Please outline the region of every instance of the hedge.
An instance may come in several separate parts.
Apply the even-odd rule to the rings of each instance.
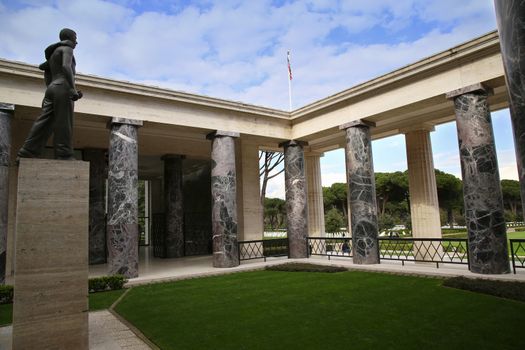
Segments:
[[[110,276],[106,276],[94,278],[89,279],[88,288],[90,293],[97,292],[122,289],[127,280],[124,275],[114,275]],[[8,304],[13,302],[14,287],[10,285],[0,285],[0,304]]]
[[[444,286],[476,292],[519,301],[525,302],[525,282],[482,279],[474,279],[462,277],[447,278],[443,283]]]
[[[284,263],[286,264],[275,265],[266,267],[266,270],[275,271],[298,272],[325,272],[329,273],[349,271],[345,267],[319,265],[306,263]]]
[[[0,285],[0,304],[7,304],[12,303],[13,297],[13,290],[14,290],[13,286],[9,285]]]

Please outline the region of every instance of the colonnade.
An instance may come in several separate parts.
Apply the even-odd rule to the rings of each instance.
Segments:
[[[492,91],[480,82],[448,93],[446,97],[453,101],[459,142],[468,238],[470,267],[473,272],[489,274],[509,272],[509,267],[502,197],[488,99]],[[138,275],[138,129],[143,125],[141,121],[113,117],[109,123],[110,139],[106,166],[106,150],[84,149],[84,159],[90,161],[90,236],[89,257],[91,263],[108,263],[109,274],[120,273],[132,278]],[[238,133],[218,130],[206,136],[211,142],[211,177],[213,265],[217,267],[230,267],[239,265],[237,237],[253,239],[262,233],[262,206],[253,204],[258,201],[258,144],[243,144]],[[363,119],[339,126],[345,132],[345,155],[348,184],[350,221],[354,251],[354,263],[361,264],[379,263],[377,212],[371,138],[371,129],[375,126]],[[325,233],[320,170],[320,154],[305,149],[307,144],[299,140],[289,140],[281,144],[285,157],[286,202],[290,258],[302,258],[308,255],[307,236],[321,236]],[[520,55],[523,49],[525,2],[516,0],[495,0],[502,55],[506,76],[523,205],[525,211],[525,75],[523,59]],[[413,237],[440,238],[439,208],[430,137],[431,125],[421,124],[402,130],[406,139]],[[183,156],[167,154],[163,157],[164,163],[166,223],[166,249],[168,258],[184,255],[182,175]],[[12,152],[11,127],[15,106],[0,102],[0,284],[4,283],[6,274],[7,224],[9,201],[8,184]],[[108,195],[107,218],[104,212],[104,181],[108,178]]]

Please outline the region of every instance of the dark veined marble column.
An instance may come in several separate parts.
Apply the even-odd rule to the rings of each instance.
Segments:
[[[454,99],[462,173],[466,223],[468,232],[468,239],[470,270],[475,273],[490,274],[508,273],[510,271],[503,203],[496,152],[495,147],[490,112],[487,99],[489,91],[480,84],[470,86],[448,93],[446,97]]]
[[[184,220],[183,203],[183,191],[182,162],[185,156],[179,155],[166,155],[162,157],[164,161],[165,203],[166,222],[165,231],[165,240],[166,258],[174,258],[184,256],[184,233],[183,224]]]
[[[239,265],[237,230],[236,180],[235,153],[235,138],[239,137],[239,133],[223,131],[216,131],[206,136],[212,141],[211,160],[212,160],[211,179],[212,211],[213,255],[213,266],[221,268],[224,267],[234,267]]]
[[[511,119],[513,128],[517,163],[521,192],[521,197],[523,213],[525,218],[525,39],[525,2],[522,0],[495,0],[495,5],[500,41],[501,50],[504,66],[507,85],[509,93],[509,100]]]
[[[14,105],[10,104],[0,103],[0,285],[5,284],[6,268],[7,240],[7,233],[8,229],[7,222],[8,214],[9,184],[9,169],[11,142],[11,122],[14,112]]]
[[[374,171],[372,153],[371,139],[369,127],[373,124],[358,120],[360,121],[351,122],[340,126],[340,129],[345,130],[346,134],[346,164],[350,212],[350,224],[352,235],[353,251],[353,262],[357,264],[379,264],[377,209]]]
[[[305,175],[305,165],[304,152],[303,147],[308,144],[302,141],[292,140],[280,144],[279,147],[284,147],[284,160],[286,197],[287,231],[289,246],[289,258],[304,258],[308,257],[307,237],[308,237],[308,204],[307,185]]]
[[[109,274],[122,274],[129,278],[138,277],[138,151],[137,139],[138,127],[142,126],[142,121],[120,118],[113,118],[110,124],[111,133],[110,138],[108,173],[108,206],[107,229],[108,264]]]
[[[89,264],[101,264],[106,263],[107,259],[106,252],[106,228],[105,205],[105,181],[107,177],[106,155],[107,151],[104,149],[83,149],[83,160],[90,162],[89,187]]]

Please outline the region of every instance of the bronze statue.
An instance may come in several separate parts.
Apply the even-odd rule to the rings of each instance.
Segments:
[[[50,136],[54,133],[54,143],[55,159],[74,160],[73,154],[72,141],[73,120],[74,102],[82,97],[82,92],[75,87],[75,61],[73,50],[77,44],[77,35],[73,30],[65,28],[61,30],[59,35],[60,41],[47,47],[45,51],[46,62],[42,63],[38,68],[44,71],[45,82],[47,87],[42,104],[42,112],[33,125],[23,146],[18,152],[18,158],[32,158],[40,155]]]

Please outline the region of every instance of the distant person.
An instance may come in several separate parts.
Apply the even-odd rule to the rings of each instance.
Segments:
[[[54,143],[55,159],[74,160],[72,144],[74,102],[82,97],[82,92],[76,89],[75,82],[76,64],[73,51],[77,44],[77,35],[73,30],[66,28],[60,31],[59,37],[61,41],[51,45],[45,49],[46,62],[42,63],[39,68],[44,71],[45,82],[47,87],[42,104],[42,112],[33,125],[23,146],[18,152],[18,158],[32,158],[40,155],[50,136],[54,133]]]
[[[342,246],[342,251],[344,254],[347,253],[349,254],[350,253],[350,249],[349,245],[348,240],[345,240]]]

